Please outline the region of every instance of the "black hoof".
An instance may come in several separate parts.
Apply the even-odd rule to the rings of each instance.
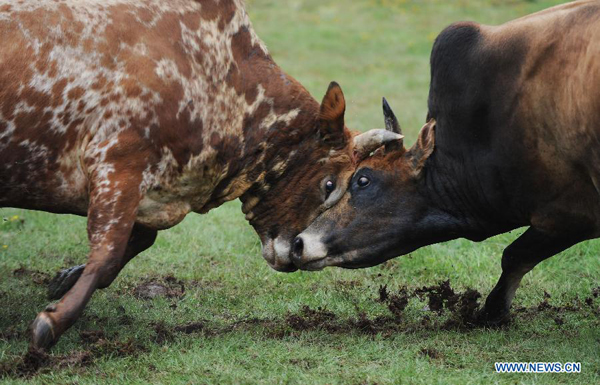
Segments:
[[[51,300],[57,300],[61,298],[67,292],[73,287],[81,275],[85,267],[85,264],[76,266],[66,269],[60,270],[52,280],[48,286],[48,298]]]
[[[500,310],[502,311],[494,310],[487,310],[485,307],[481,310],[480,310],[476,317],[476,321],[479,326],[489,327],[494,328],[505,326],[509,324],[511,320],[510,312],[507,310]]]
[[[38,314],[31,327],[32,337],[31,344],[33,348],[40,350],[46,350],[53,346],[56,342],[57,338],[55,334],[55,329],[54,324],[51,318],[44,311]]]

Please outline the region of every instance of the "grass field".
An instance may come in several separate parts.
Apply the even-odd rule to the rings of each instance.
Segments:
[[[516,231],[477,244],[462,240],[428,247],[374,268],[352,271],[332,268],[318,273],[283,274],[270,270],[260,255],[260,242],[245,220],[236,200],[203,216],[190,215],[181,225],[161,233],[155,246],[132,261],[110,288],[96,293],[82,318],[64,335],[40,368],[31,368],[21,361],[28,344],[27,326],[46,304],[45,283],[58,269],[86,261],[85,218],[1,208],[0,246],[0,381],[7,383],[202,383],[385,384],[600,383],[600,294],[593,289],[600,286],[600,242],[585,242],[541,264],[525,278],[515,300],[516,312],[511,326],[498,330],[465,327],[456,321],[457,313],[432,311],[425,294],[411,297],[403,312],[396,307],[404,292],[448,280],[457,293],[472,288],[486,295],[499,277],[501,250],[522,232]],[[468,19],[494,25],[561,2],[557,1],[445,0],[408,1],[395,0],[248,0],[248,9],[256,29],[278,63],[320,99],[331,79],[340,82],[348,102],[347,125],[359,129],[383,126],[379,100],[384,94],[393,105],[411,144],[425,118],[429,75],[428,57],[434,37],[450,22]],[[493,363],[497,361],[519,361],[582,362],[581,374],[495,374]]]

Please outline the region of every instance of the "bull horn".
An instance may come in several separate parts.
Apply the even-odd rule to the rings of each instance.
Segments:
[[[356,136],[353,140],[355,154],[361,159],[367,156],[380,147],[391,142],[401,140],[404,136],[398,133],[392,132],[385,129],[373,129]]]
[[[383,106],[383,110],[385,122],[385,126],[387,130],[400,134],[401,134],[401,128],[396,117],[388,103],[385,97],[383,97],[382,102]]]

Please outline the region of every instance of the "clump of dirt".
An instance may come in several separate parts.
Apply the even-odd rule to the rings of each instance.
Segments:
[[[380,285],[378,291],[379,295],[378,302],[386,303],[390,312],[399,320],[403,313],[410,300],[411,294],[406,287],[400,288],[397,294],[390,294],[387,288],[387,285]]]
[[[428,306],[430,310],[441,314],[444,310],[448,310],[452,317],[446,321],[443,328],[471,328],[477,325],[477,314],[479,310],[479,305],[478,301],[481,295],[477,290],[468,288],[462,293],[456,293],[451,287],[449,279],[437,285],[426,287],[426,286],[416,290],[415,293],[418,296],[426,295],[428,299]]]
[[[389,293],[387,289],[387,285],[380,285],[378,290],[379,296],[379,302],[385,302],[387,301],[389,297]]]
[[[161,278],[148,280],[135,287],[133,291],[135,296],[141,299],[151,299],[159,297],[176,298],[182,297],[185,293],[185,287],[183,281],[169,275]]]
[[[291,314],[286,317],[286,323],[291,329],[299,331],[304,330],[321,328],[332,331],[337,329],[335,324],[336,316],[334,313],[320,307],[316,310],[312,309],[308,306],[304,306],[297,314]]]
[[[458,308],[458,312],[459,318],[463,325],[474,325],[478,322],[477,320],[477,316],[479,309],[479,305],[478,301],[482,296],[478,291],[474,289],[469,288],[463,293],[459,294]]]
[[[35,270],[28,269],[23,266],[18,267],[20,268],[15,269],[12,273],[14,277],[21,278],[30,278],[32,282],[38,285],[48,285],[51,281],[52,277],[48,273]]]
[[[392,294],[388,291],[387,286],[380,286],[378,301],[387,304],[389,310],[395,318],[398,323],[401,320],[402,314],[413,297],[422,298],[426,298],[428,303],[426,310],[432,311],[440,315],[446,311],[450,312],[450,317],[442,326],[442,328],[473,328],[477,323],[477,314],[479,310],[479,305],[478,301],[481,295],[478,291],[468,288],[462,293],[458,293],[451,287],[450,282],[447,280],[436,285],[430,286],[425,286],[412,291],[409,290],[405,287],[400,288],[397,294]],[[432,325],[430,317],[426,315],[422,320],[421,325],[425,327]]]
[[[415,290],[415,294],[418,296],[426,295],[428,299],[428,304],[429,310],[441,313],[445,308],[454,311],[456,304],[459,302],[460,298],[450,286],[449,279],[437,285],[429,286],[425,286],[419,289]]]
[[[388,308],[391,313],[396,317],[399,321],[402,315],[409,302],[410,296],[408,290],[404,287],[398,291],[398,294],[390,295],[387,301]]]

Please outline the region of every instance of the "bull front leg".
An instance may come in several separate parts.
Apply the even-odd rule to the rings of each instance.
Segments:
[[[132,259],[139,254],[146,250],[154,244],[157,236],[157,230],[151,229],[139,224],[135,224],[128,242],[127,247],[121,262],[121,269]],[[82,264],[59,271],[50,283],[48,287],[48,299],[53,300],[58,300],[73,287],[83,272],[86,265]],[[98,289],[102,289],[110,285],[107,285],[103,287],[99,286]]]
[[[479,320],[483,325],[496,326],[506,323],[509,319],[510,309],[513,299],[523,277],[537,265],[544,260],[565,250],[582,240],[578,237],[555,237],[549,236],[533,228],[530,228],[504,250],[502,258],[502,273],[498,282],[487,298],[484,307],[479,315]]]
[[[126,251],[131,237],[141,196],[140,189],[141,173],[133,175],[131,171],[120,173],[115,170],[100,180],[92,180],[90,199],[90,205],[88,211],[88,235],[90,246],[90,252],[88,260],[79,277],[58,303],[49,305],[43,312],[39,313],[32,325],[32,347],[38,349],[47,349],[54,345],[65,331],[78,319],[91,296],[96,289],[108,286],[114,279],[127,261],[127,255]]]

